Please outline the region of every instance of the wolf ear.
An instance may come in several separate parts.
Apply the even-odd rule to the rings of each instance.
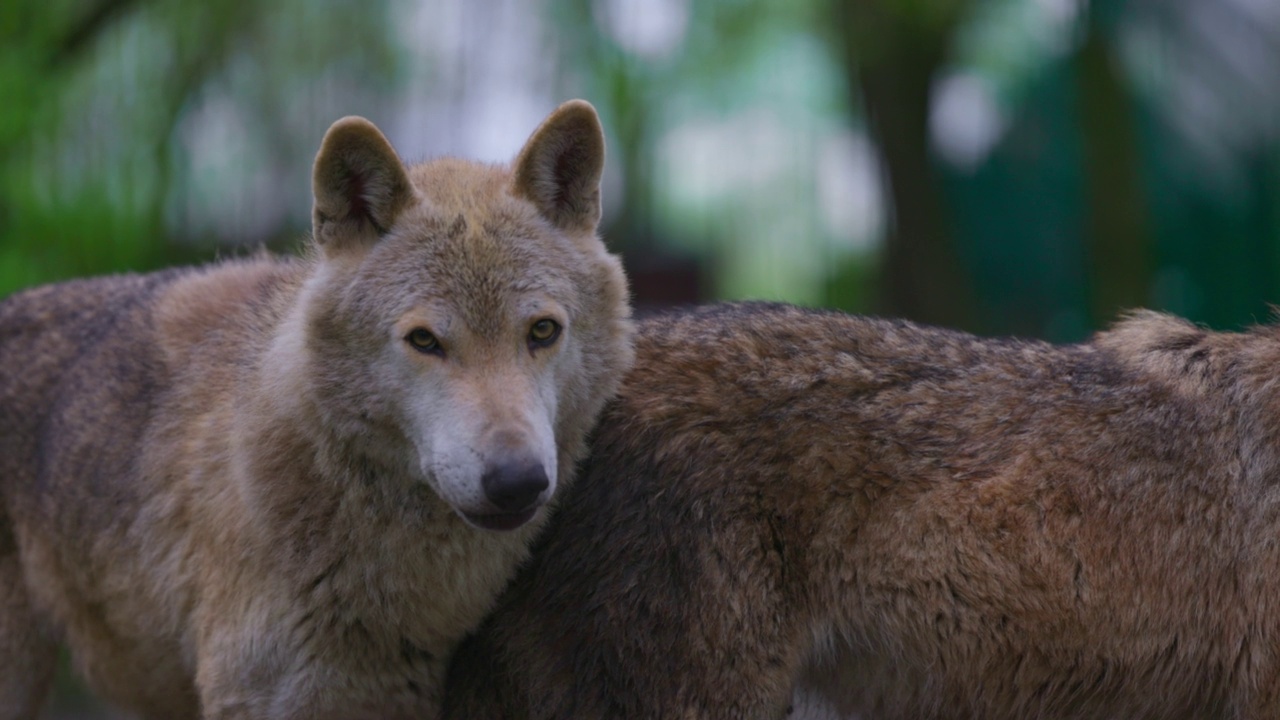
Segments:
[[[532,202],[544,216],[560,229],[572,232],[593,232],[601,219],[600,186],[605,154],[603,131],[593,105],[581,100],[571,100],[558,107],[534,132],[514,161],[514,189],[516,193]]]
[[[390,144],[374,124],[364,118],[351,116],[336,121],[325,134],[313,167],[313,236],[325,250],[339,249],[355,241],[375,239],[387,231],[400,213],[414,197],[414,190],[403,164]]]

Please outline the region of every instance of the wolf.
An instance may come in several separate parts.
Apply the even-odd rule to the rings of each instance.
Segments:
[[[641,321],[635,366],[598,426],[578,480],[493,614],[454,656],[443,706],[446,718],[783,718],[794,700],[866,720],[943,719],[1280,719],[1280,327],[1217,334],[1170,315],[1139,311],[1083,344],[1063,346],[1015,339],[987,339],[911,323],[775,305],[729,304]]]
[[[456,643],[481,619],[524,556],[552,501],[570,481],[587,433],[632,360],[629,297],[621,265],[597,237],[604,141],[596,111],[582,100],[560,106],[537,129],[509,167],[446,158],[407,167],[374,124],[358,117],[338,120],[325,135],[314,165],[313,243],[301,258],[253,257],[200,268],[69,282],[22,292],[0,306],[0,718],[34,718],[46,693],[59,647],[65,644],[88,683],[106,699],[146,718],[434,718],[448,657]]]

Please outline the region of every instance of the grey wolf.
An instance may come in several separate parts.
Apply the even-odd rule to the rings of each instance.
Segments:
[[[979,337],[902,322],[748,303],[644,320],[638,333],[636,366],[598,427],[579,480],[490,619],[458,652],[447,683],[446,718],[782,718],[797,692],[867,720],[1075,718],[1268,720],[1280,713],[1280,327],[1219,334],[1170,316],[1141,311],[1078,346]]]
[[[302,259],[260,257],[147,275],[84,280],[25,291],[0,303],[0,718],[33,718],[46,692],[58,647],[65,644],[85,678],[104,698],[147,718],[399,718],[435,716],[448,655],[482,617],[525,554],[550,499],[570,481],[588,430],[631,360],[628,294],[620,263],[596,237],[604,139],[592,106],[578,100],[561,106],[537,129],[509,168],[448,159],[406,167],[377,128],[359,117],[340,120],[326,133],[314,165],[313,243]]]

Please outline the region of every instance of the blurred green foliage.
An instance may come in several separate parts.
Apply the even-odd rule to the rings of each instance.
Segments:
[[[306,236],[309,160],[327,124],[343,114],[362,113],[378,122],[410,159],[445,152],[502,160],[543,113],[566,96],[585,96],[600,108],[610,135],[605,237],[627,257],[643,302],[760,297],[906,316],[986,332],[1078,339],[1129,306],[1159,306],[1225,328],[1263,319],[1280,283],[1280,89],[1260,81],[1280,59],[1280,14],[1237,0],[1205,5],[1192,0],[724,0],[696,4],[687,0],[381,0],[365,3],[241,0],[202,5],[166,0],[53,0],[5,4],[0,13],[0,170],[0,294],[47,280],[196,261],[245,247],[291,248]]]
[[[312,151],[313,138],[296,138],[292,119],[325,82],[344,82],[351,97],[387,92],[395,86],[396,48],[386,39],[391,22],[386,4],[309,1],[190,3],[167,0],[54,1],[5,3],[0,9],[0,96],[8,99],[0,105],[0,294],[28,285],[87,274],[149,269],[213,256],[218,240],[182,226],[182,209],[196,181],[187,151],[191,140],[182,137],[184,117],[215,92],[233,93],[243,112],[254,116],[254,138],[231,134],[228,143],[269,142],[264,154],[280,153],[290,163]],[[249,246],[277,242],[280,238],[270,235],[235,239]]]

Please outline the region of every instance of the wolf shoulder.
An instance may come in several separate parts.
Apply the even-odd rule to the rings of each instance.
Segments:
[[[54,456],[35,463],[32,452],[63,456],[93,441],[140,435],[157,407],[171,399],[183,383],[209,386],[232,381],[225,369],[250,365],[268,330],[282,312],[283,300],[297,284],[302,261],[258,257],[148,273],[107,276],[45,285],[24,290],[0,301],[0,446],[13,469],[5,474],[7,481],[59,460]]]

